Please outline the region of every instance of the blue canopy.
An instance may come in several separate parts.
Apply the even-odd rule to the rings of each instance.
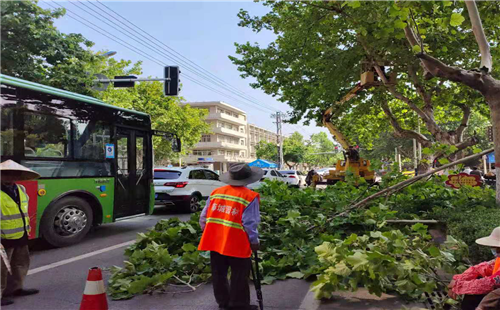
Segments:
[[[272,162],[261,159],[258,159],[248,164],[250,166],[258,167],[263,168],[278,168],[277,164],[276,164]]]
[[[488,159],[488,161],[491,165],[491,163],[495,163],[495,155],[493,151],[492,153],[491,153],[487,155]]]

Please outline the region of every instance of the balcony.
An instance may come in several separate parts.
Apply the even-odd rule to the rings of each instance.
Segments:
[[[212,132],[215,133],[223,134],[232,136],[240,138],[247,138],[247,134],[242,132],[237,131],[226,128],[218,127],[212,127]]]
[[[247,121],[243,120],[244,119],[234,117],[224,113],[211,113],[207,116],[206,120],[223,120],[231,122],[238,125],[247,125]]]
[[[247,150],[247,146],[245,145],[235,144],[224,142],[198,142],[194,148],[195,149],[203,150],[212,149],[220,149],[239,150]]]

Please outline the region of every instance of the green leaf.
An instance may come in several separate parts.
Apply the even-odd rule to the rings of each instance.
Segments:
[[[361,5],[360,1],[355,0],[357,1],[349,0],[351,1],[346,1],[348,2],[347,5],[352,8],[357,8],[361,6]]]
[[[473,150],[472,150],[474,154],[480,153],[483,151],[479,148],[475,147],[473,147]]]
[[[431,149],[426,147],[427,148],[423,148],[422,150],[422,154],[429,155],[431,155],[433,153]]]
[[[450,25],[456,27],[461,25],[465,20],[465,18],[461,15],[463,14],[457,13],[453,13],[451,16],[450,21]]]
[[[402,20],[396,20],[394,23],[394,27],[398,29],[404,29],[407,25],[407,23]]]
[[[412,49],[414,53],[420,53],[422,51],[420,46],[418,45],[416,45],[412,47]]]
[[[340,262],[333,267],[332,266],[331,271],[337,275],[343,276],[346,277],[350,275],[351,274],[351,270],[344,262]]]
[[[447,0],[443,1],[443,6],[446,7],[450,6],[454,3],[452,1],[448,1]]]
[[[438,160],[439,163],[443,165],[446,164],[450,163],[450,161],[446,158],[442,158]]]
[[[192,252],[197,250],[197,247],[190,243],[187,243],[183,245],[182,248],[185,252]]]
[[[429,252],[431,256],[436,257],[440,256],[441,254],[440,250],[435,246],[433,246],[429,248]]]
[[[301,279],[305,276],[304,275],[302,272],[298,271],[297,271],[295,272],[287,273],[286,276],[290,278]]]
[[[362,268],[363,266],[368,263],[367,256],[366,254],[359,252],[357,252],[352,255],[347,257],[346,258],[346,262],[348,262],[351,266],[352,264],[353,270],[363,269]]]

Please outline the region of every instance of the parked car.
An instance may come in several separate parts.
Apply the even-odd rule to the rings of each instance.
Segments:
[[[264,180],[268,179],[271,180],[275,180],[282,181],[286,183],[288,183],[288,181],[286,177],[281,174],[278,170],[274,169],[262,169],[264,170],[264,174],[260,181],[250,184],[247,187],[251,189],[255,189],[259,188],[262,184]]]
[[[211,170],[203,168],[193,168],[187,167],[185,168],[154,168],[155,203],[163,205],[174,205],[182,208],[188,212],[197,212],[200,208],[200,201],[208,198],[213,190],[226,184],[219,181],[219,175]]]
[[[287,181],[288,184],[292,186],[298,187],[303,186],[307,183],[305,183],[306,174],[300,171],[294,170],[280,170],[279,172],[284,176]]]
[[[332,167],[328,168],[321,168],[315,171],[322,177],[326,175],[330,173],[328,172],[331,170],[336,170],[336,168],[335,167]]]

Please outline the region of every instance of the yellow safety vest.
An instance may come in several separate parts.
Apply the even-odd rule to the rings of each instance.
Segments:
[[[0,191],[1,212],[1,217],[0,226],[2,239],[19,239],[23,237],[26,224],[26,231],[29,235],[30,231],[28,209],[28,197],[23,186],[18,185],[19,197],[23,214],[21,214],[19,206],[17,204],[9,195],[2,191]],[[23,215],[24,214],[25,219],[23,222]]]

